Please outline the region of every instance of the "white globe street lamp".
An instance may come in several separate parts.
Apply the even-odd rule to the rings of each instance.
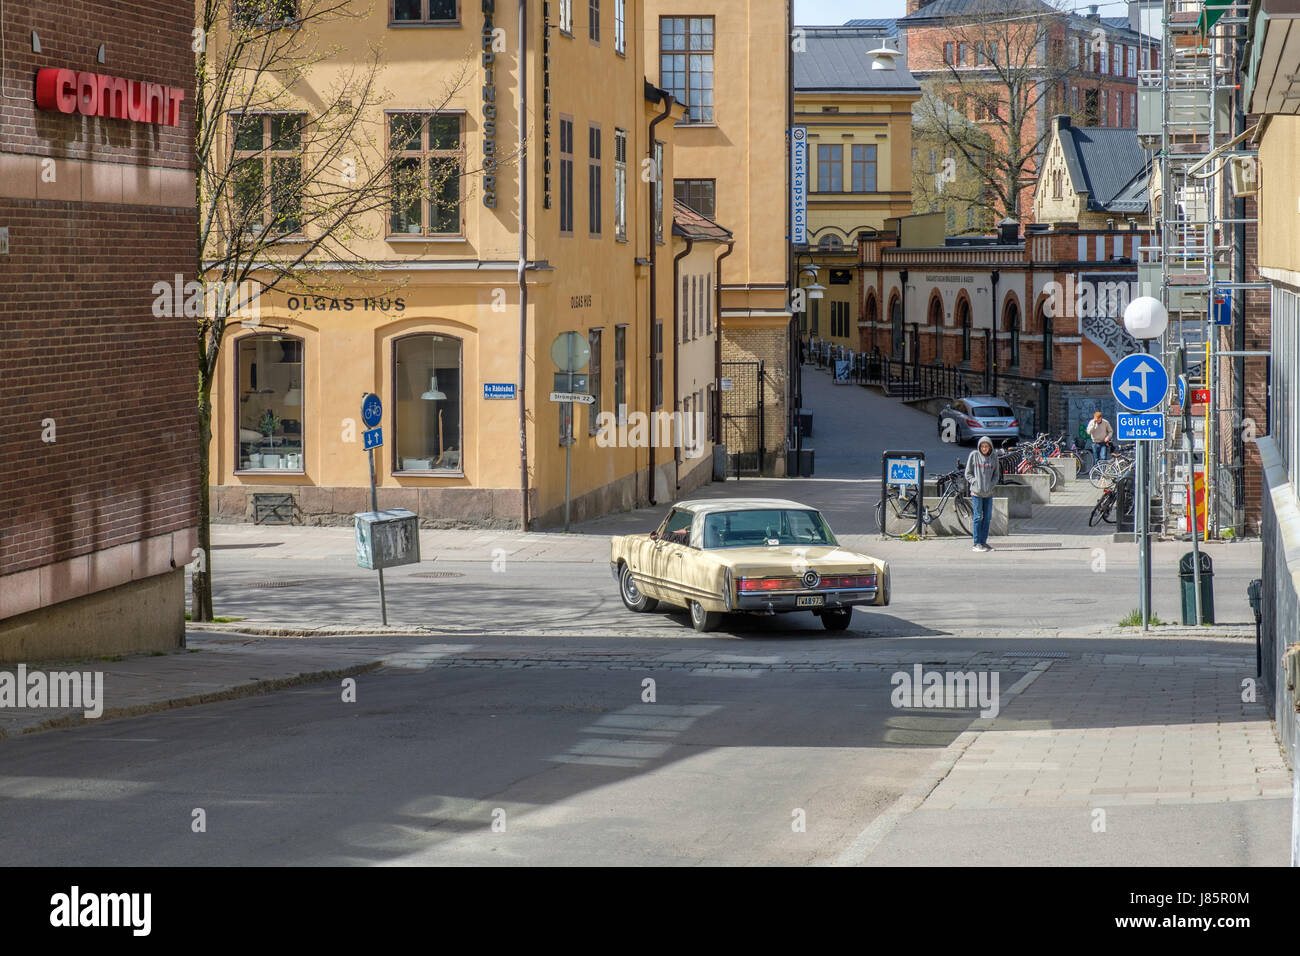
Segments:
[[[1158,299],[1148,296],[1141,296],[1132,300],[1124,310],[1123,319],[1126,330],[1136,339],[1147,340],[1160,337],[1164,332],[1168,324],[1168,314],[1166,309]]]

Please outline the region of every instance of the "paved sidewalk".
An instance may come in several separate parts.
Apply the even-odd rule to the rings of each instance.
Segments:
[[[888,829],[879,826],[851,861],[879,865],[1024,865],[1132,863],[1138,865],[1287,865],[1292,779],[1263,703],[1243,701],[1243,678],[1254,678],[1254,654],[1228,653],[1212,655],[1080,655],[1076,660],[1052,661],[996,719],[975,721],[935,764],[931,789],[891,815]]]

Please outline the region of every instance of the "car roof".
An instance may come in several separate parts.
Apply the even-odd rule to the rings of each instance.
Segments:
[[[676,509],[698,514],[707,514],[721,512],[778,509],[792,509],[816,511],[815,508],[792,500],[771,498],[721,498],[682,501],[672,505]]]
[[[965,397],[965,401],[972,403],[990,403],[1009,404],[1005,399],[990,395],[971,395]]]

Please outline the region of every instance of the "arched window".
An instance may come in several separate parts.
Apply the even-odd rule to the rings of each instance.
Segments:
[[[302,339],[282,334],[257,333],[239,338],[236,350],[236,394],[238,400],[236,462],[239,471],[303,472],[304,344]]]
[[[460,473],[464,470],[464,440],[462,432],[462,343],[460,339],[437,334],[419,333],[398,338],[393,345],[393,439],[394,471]]]
[[[819,248],[823,251],[841,251],[844,245],[843,240],[839,237],[833,234],[829,234],[819,239]]]
[[[1044,311],[1041,324],[1043,343],[1043,351],[1042,366],[1043,370],[1051,370],[1054,366],[1054,335],[1053,318]]]

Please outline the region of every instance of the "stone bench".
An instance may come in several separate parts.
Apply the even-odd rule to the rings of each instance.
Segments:
[[[1043,474],[1012,474],[1005,477],[1005,484],[1019,484],[1031,488],[1031,499],[1034,504],[1047,504],[1050,500],[1050,494],[1051,480],[1050,476]]]
[[[1016,484],[1000,484],[995,487],[993,497],[1007,499],[1008,514],[1010,518],[1027,518],[1032,516],[1033,492],[1031,488],[1026,485]],[[927,481],[926,496],[940,496],[937,487],[931,482]]]
[[[942,515],[934,518],[924,529],[925,535],[940,536],[959,536],[968,535],[957,522],[955,512],[955,501],[949,501]],[[1009,533],[1008,498],[995,496],[993,500],[993,512],[990,524],[990,535],[1005,535]],[[915,520],[909,517],[895,516],[887,506],[889,533],[898,534],[911,530],[910,524]],[[926,495],[925,506],[933,512],[940,505],[941,497]]]

